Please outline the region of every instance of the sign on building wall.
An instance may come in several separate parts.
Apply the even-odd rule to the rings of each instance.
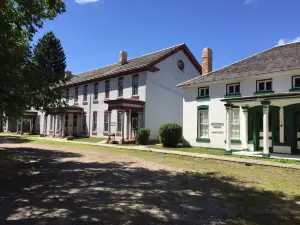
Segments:
[[[224,123],[211,123],[212,128],[216,130],[214,130],[210,133],[215,134],[223,134],[224,132],[225,131],[219,129],[223,129],[224,125]]]

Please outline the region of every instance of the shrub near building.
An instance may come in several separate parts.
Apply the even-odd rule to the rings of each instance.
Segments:
[[[176,147],[181,140],[182,138],[182,127],[177,124],[173,123],[169,123],[161,126],[159,130],[159,139],[163,146],[164,147]]]
[[[140,129],[137,133],[136,138],[136,143],[140,145],[147,145],[149,141],[150,131],[150,130],[146,128],[144,128]]]

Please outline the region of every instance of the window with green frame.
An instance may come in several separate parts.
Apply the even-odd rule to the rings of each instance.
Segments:
[[[197,138],[209,138],[209,112],[208,108],[198,108],[198,131]]]

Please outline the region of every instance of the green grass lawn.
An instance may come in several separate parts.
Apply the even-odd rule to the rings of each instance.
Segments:
[[[89,137],[77,137],[72,141],[77,142],[89,142],[94,143],[101,142],[107,139],[105,138]]]

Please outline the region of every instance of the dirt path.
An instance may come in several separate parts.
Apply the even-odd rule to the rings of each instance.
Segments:
[[[185,173],[182,169],[164,165],[126,154],[88,149],[88,146],[79,146],[35,144],[27,143],[0,143],[1,156],[13,165],[0,170],[0,225],[31,225],[60,224],[64,225],[75,224],[121,224],[152,225],[197,224],[298,224],[300,220],[299,215],[300,207],[293,201],[283,199],[281,194],[246,187],[233,177],[224,177],[220,178],[213,173]]]

